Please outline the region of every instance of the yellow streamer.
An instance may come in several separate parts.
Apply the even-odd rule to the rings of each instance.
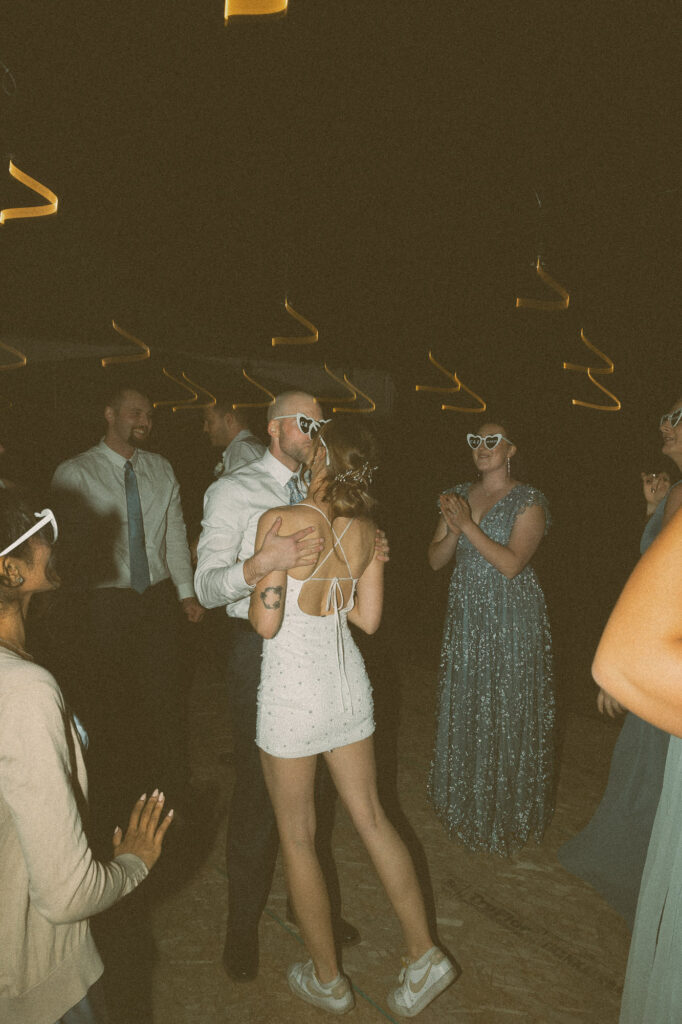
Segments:
[[[373,413],[376,409],[376,404],[372,398],[365,393],[356,385],[352,383],[344,372],[344,381],[349,389],[353,392],[355,401],[359,395],[369,403],[369,408],[351,408],[350,404],[334,406],[332,410],[334,414],[338,412],[361,413]]]
[[[622,407],[620,400],[594,378],[593,374],[606,375],[614,373],[615,366],[613,360],[600,350],[586,337],[581,327],[580,333],[581,339],[587,347],[606,363],[606,367],[599,367],[585,366],[567,362],[563,362],[563,369],[586,373],[590,381],[613,401],[615,405],[603,405],[591,403],[576,399],[572,399],[573,405],[601,411],[619,411]]]
[[[46,204],[5,209],[0,211],[0,225],[7,220],[41,217],[56,213],[58,206],[58,197],[52,190],[16,167],[10,159],[9,164],[9,174],[18,181],[47,200]]]
[[[272,338],[272,346],[283,345],[308,345],[318,342],[319,338],[319,332],[315,325],[309,321],[299,313],[288,303],[288,299],[285,297],[285,308],[288,313],[301,324],[309,330],[311,334],[307,336],[298,337],[294,336],[276,336]]]
[[[161,373],[166,377],[179,385],[183,390],[187,391],[192,395],[191,399],[184,402],[178,402],[178,399],[164,400],[160,400],[153,402],[153,408],[158,408],[168,406],[173,407],[173,411],[178,408],[193,404],[198,398],[198,394],[194,389],[172,374],[164,367]]]
[[[183,371],[181,375],[196,392],[201,392],[208,397],[209,400],[205,402],[199,402],[197,393],[197,398],[193,408],[200,409],[210,408],[216,404],[216,397],[208,390],[190,379],[187,374]],[[177,411],[181,408],[187,408],[193,403],[187,402],[173,408],[173,412]]]
[[[270,401],[257,403],[233,403],[233,409],[244,408],[257,408],[268,407],[275,402],[275,395],[265,387],[249,376],[245,369],[242,369],[242,373],[246,380],[247,380],[270,397]]]
[[[112,319],[112,328],[123,337],[137,345],[144,351],[130,355],[122,354],[102,358],[101,362],[102,368],[112,364],[143,361],[150,358],[150,348],[143,342],[122,328]]]
[[[27,363],[27,359],[26,355],[7,343],[0,342],[0,348],[9,352],[16,356],[18,361],[10,363],[4,363],[0,364],[0,370],[10,370],[24,367]]]
[[[224,20],[226,25],[230,17],[242,15],[252,16],[276,14],[287,10],[288,4],[288,0],[225,0]]]
[[[569,304],[569,293],[545,271],[541,264],[540,258],[538,257],[535,268],[538,275],[545,284],[551,289],[561,296],[561,300],[540,300],[534,299],[516,298],[515,308],[528,308],[551,311],[562,310],[568,308]]]
[[[343,388],[351,392],[351,398],[347,399],[337,396],[316,396],[316,401],[321,404],[330,404],[342,402],[353,402],[357,400],[357,392],[353,387],[348,385],[347,380],[337,377],[324,362],[324,369],[327,374]]]
[[[450,372],[435,360],[430,350],[428,356],[429,361],[439,369],[443,374],[454,382],[455,387],[442,387],[426,385],[415,385],[415,391],[425,391],[437,393],[456,393],[463,390],[473,398],[480,404],[480,408],[460,407],[443,404],[441,406],[441,411],[460,411],[469,413],[478,412],[484,412],[488,406],[485,401],[462,382],[454,371]]]

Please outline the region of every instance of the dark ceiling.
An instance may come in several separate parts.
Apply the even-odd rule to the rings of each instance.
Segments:
[[[451,3],[440,0],[291,0],[286,17],[222,20],[222,0],[155,0],[79,5],[24,1],[5,6],[0,56],[14,78],[3,77],[4,154],[59,193],[59,214],[41,221],[13,221],[0,229],[3,263],[0,326],[15,335],[53,337],[85,344],[107,342],[112,316],[155,348],[258,358],[273,355],[269,337],[297,328],[283,310],[284,296],[320,329],[320,347],[297,352],[341,368],[372,366],[413,381],[439,382],[426,360],[429,349],[479,391],[507,387],[513,371],[532,390],[595,395],[589,382],[569,385],[560,361],[584,362],[579,327],[616,361],[612,389],[631,402],[680,370],[677,236],[680,203],[679,120],[672,113],[676,63],[673,33],[639,5],[549,4]],[[571,292],[571,307],[559,315],[514,310],[515,295],[548,296],[532,268],[541,251],[548,271]],[[0,180],[2,206],[24,204],[30,194],[6,174]]]

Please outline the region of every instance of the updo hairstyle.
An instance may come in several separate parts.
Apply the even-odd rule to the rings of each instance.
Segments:
[[[327,484],[322,496],[330,505],[330,518],[364,516],[371,516],[376,506],[376,501],[369,492],[374,472],[377,468],[377,450],[375,438],[368,428],[355,419],[339,418],[325,424],[318,435],[314,454],[326,445],[329,461],[327,468]]]

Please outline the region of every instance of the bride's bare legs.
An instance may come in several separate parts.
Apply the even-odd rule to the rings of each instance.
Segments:
[[[417,960],[435,944],[430,934],[423,899],[412,860],[406,846],[386,816],[377,794],[373,738],[369,738],[329,752],[325,757],[336,787],[371,858],[401,925],[409,957]]]
[[[318,981],[325,983],[334,980],[339,972],[332,929],[329,897],[315,849],[315,829],[314,784],[317,756],[286,759],[274,757],[261,750],[261,760],[266,783],[276,818],[290,898],[304,943],[312,959]]]

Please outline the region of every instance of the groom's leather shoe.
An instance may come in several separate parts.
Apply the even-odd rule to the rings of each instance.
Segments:
[[[259,961],[259,945],[257,928],[252,931],[240,933],[228,930],[222,956],[223,969],[231,979],[237,982],[247,982],[255,979],[258,973]]]

